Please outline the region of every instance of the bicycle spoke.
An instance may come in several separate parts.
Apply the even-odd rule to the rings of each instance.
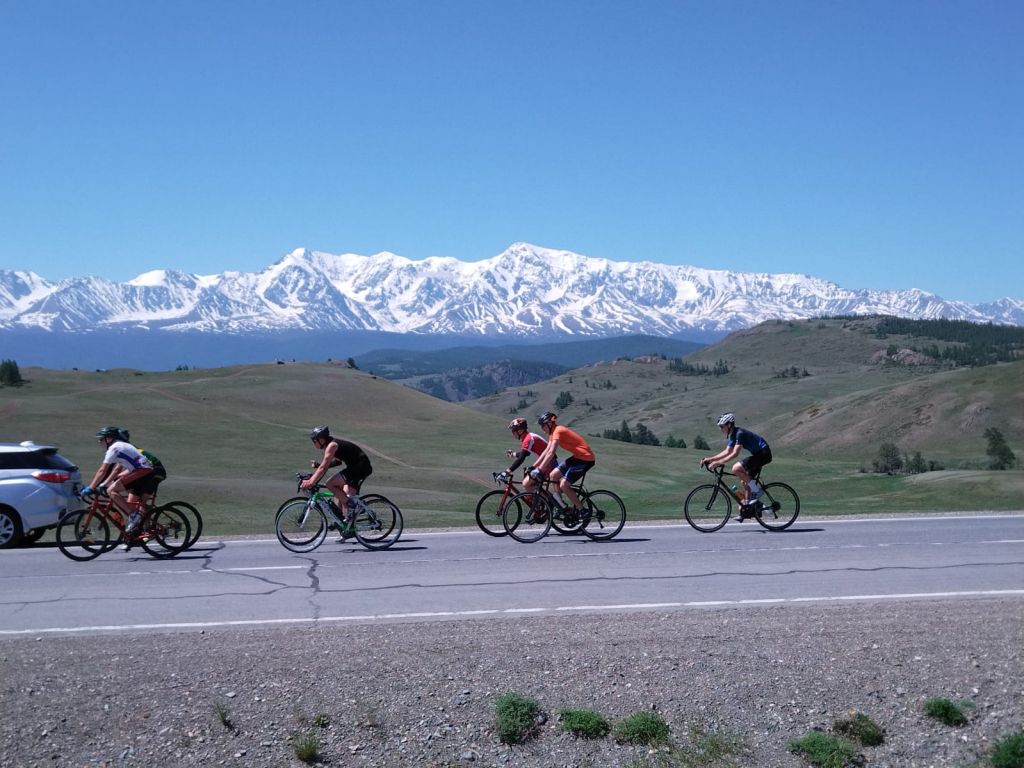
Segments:
[[[799,498],[793,488],[784,483],[769,483],[763,486],[763,493],[759,500],[761,507],[756,510],[756,519],[764,527],[770,530],[779,531],[786,529],[795,521],[799,513],[800,505]]]
[[[400,538],[404,524],[402,514],[398,507],[383,497],[375,497],[368,500],[364,499],[359,502],[354,527],[355,536],[362,545],[370,549],[384,549],[390,547]]]
[[[279,509],[275,518],[275,532],[280,543],[292,552],[307,552],[316,549],[327,536],[327,521],[322,512],[309,499],[301,497],[285,502]]]
[[[584,518],[582,530],[587,537],[596,540],[609,540],[618,534],[624,526],[626,515],[624,504],[616,494],[605,490],[598,490],[586,494],[584,501]]]
[[[730,517],[732,504],[730,495],[717,485],[711,484],[704,484],[693,489],[688,495],[684,503],[684,514],[687,521],[693,528],[701,532],[715,532],[724,526]]]
[[[510,497],[505,490],[493,490],[483,495],[478,502],[475,513],[475,518],[478,526],[485,534],[496,537],[507,535],[503,525],[503,502]]]
[[[165,506],[152,511],[143,521],[143,530],[139,538],[145,551],[154,557],[162,559],[174,557],[187,547],[190,536],[190,525],[184,513],[175,508]]]
[[[109,525],[102,515],[94,511],[85,510],[71,513],[64,518],[56,529],[56,541],[62,553],[71,559],[81,561],[91,560],[107,550],[110,537]]]
[[[531,492],[524,492],[515,496],[506,504],[503,514],[503,524],[507,533],[515,540],[524,543],[533,543],[544,537],[551,528],[551,507],[549,502],[543,494]]]

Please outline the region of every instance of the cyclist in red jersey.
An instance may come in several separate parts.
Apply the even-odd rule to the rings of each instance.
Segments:
[[[511,449],[507,452],[508,456],[514,459],[513,463],[507,468],[503,474],[510,475],[532,454],[540,457],[548,446],[547,441],[539,435],[528,431],[527,421],[522,418],[516,418],[509,423],[508,428],[519,442],[521,446],[518,451]],[[528,472],[524,479],[523,484],[524,490],[530,490],[537,486],[537,482]],[[545,472],[551,472],[557,465],[557,457],[552,455],[544,467]]]
[[[541,473],[560,445],[571,454],[549,473],[550,478],[570,501],[576,514],[582,514],[581,504],[572,484],[581,480],[588,470],[596,464],[596,457],[589,445],[580,435],[566,427],[557,424],[557,415],[549,411],[538,416],[538,422],[549,438],[547,448],[531,469],[531,473],[535,471]]]

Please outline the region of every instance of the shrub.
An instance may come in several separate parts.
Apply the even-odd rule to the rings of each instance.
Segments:
[[[945,698],[933,698],[926,701],[924,705],[924,710],[927,715],[939,720],[948,726],[959,727],[963,726],[967,724],[967,718],[962,708],[957,704]]]
[[[805,757],[815,768],[843,768],[855,762],[858,754],[853,744],[845,739],[818,731],[814,731],[799,739],[791,740],[788,745],[788,749],[795,754],[799,754]]]
[[[615,726],[614,735],[615,741],[637,744],[652,745],[663,744],[668,741],[669,733],[669,728],[661,716],[655,713],[644,711],[635,713],[623,719]]]
[[[997,740],[991,758],[992,765],[996,768],[1024,768],[1024,730]]]
[[[577,709],[563,709],[559,714],[562,729],[578,737],[591,738],[602,738],[608,734],[611,727],[607,719],[601,714],[591,710]]]
[[[504,694],[498,698],[495,705],[496,721],[496,727],[500,741],[509,744],[522,743],[532,736],[537,726],[537,717],[540,712],[540,707],[537,702],[521,694],[513,693]]]
[[[849,718],[835,721],[833,725],[834,731],[865,746],[878,746],[884,742],[884,730],[869,717],[863,713],[854,711]]]
[[[310,764],[317,762],[320,756],[319,751],[320,743],[318,737],[312,733],[308,733],[298,736],[294,745],[294,751],[297,758],[303,762]]]

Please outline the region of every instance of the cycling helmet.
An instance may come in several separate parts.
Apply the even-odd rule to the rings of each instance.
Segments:
[[[104,426],[99,429],[96,434],[96,437],[101,439],[106,438],[120,439],[120,429],[113,426]]]
[[[528,428],[528,423],[526,419],[522,418],[516,418],[509,422],[508,429],[514,432],[520,430],[520,429],[525,430]]]
[[[118,439],[125,442],[130,442],[130,434],[127,428],[117,428],[118,435]]]
[[[726,425],[735,423],[735,416],[732,412],[728,412],[723,414],[719,417],[717,422],[717,426],[721,427]]]
[[[311,441],[315,441],[319,439],[328,438],[330,435],[330,428],[326,425],[319,425],[310,430],[310,437]]]
[[[546,411],[538,416],[538,425],[545,426],[549,422],[557,420],[556,414],[550,411]]]

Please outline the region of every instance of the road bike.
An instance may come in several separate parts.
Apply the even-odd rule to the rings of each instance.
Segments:
[[[404,524],[401,511],[395,504],[380,494],[370,494],[349,497],[354,506],[354,516],[350,513],[346,521],[341,518],[333,502],[334,494],[320,483],[303,492],[301,484],[311,476],[296,473],[298,489],[306,494],[286,500],[279,508],[275,516],[275,530],[279,542],[290,551],[302,553],[313,551],[322,544],[331,529],[338,530],[344,538],[351,534],[362,546],[372,550],[381,550],[392,546],[400,538]]]
[[[715,482],[699,485],[690,492],[684,501],[684,514],[687,521],[697,531],[708,533],[721,529],[730,519],[733,499],[740,505],[740,520],[752,517],[767,530],[778,531],[786,529],[796,520],[800,509],[800,500],[795,490],[789,485],[779,482],[764,483],[760,481],[760,472],[754,478],[762,488],[762,495],[753,504],[743,505],[742,485],[729,487],[724,477],[736,477],[720,466],[714,469],[704,467],[715,476]]]
[[[625,523],[626,511],[622,500],[615,494],[606,490],[587,491],[581,481],[573,486],[582,506],[582,512],[577,514],[570,505],[561,503],[550,490],[550,480],[545,478],[539,488],[514,495],[505,505],[502,516],[504,529],[512,539],[524,543],[533,543],[546,536],[552,527],[562,532],[572,532],[579,531],[592,540],[609,540],[620,532]]]
[[[503,488],[485,493],[478,502],[475,513],[476,523],[484,533],[496,537],[508,536],[504,520],[504,507],[521,493],[522,483],[508,473],[491,473],[495,483]],[[561,534],[578,533],[581,523],[577,522],[572,526],[566,525],[564,521],[557,517],[552,519],[552,526]],[[516,519],[522,519],[522,510]],[[515,504],[519,505],[523,502],[516,500]],[[513,526],[518,524],[512,521]]]
[[[122,541],[130,548],[139,544],[151,556],[161,559],[172,558],[187,548],[190,537],[190,525],[186,516],[176,508],[168,506],[142,508],[140,521],[132,530],[128,530],[128,521],[107,495],[99,493],[82,494],[78,496],[89,506],[64,517],[56,530],[57,545],[63,554],[73,560],[87,561],[113,549]],[[112,536],[112,529],[118,532],[117,537]]]

